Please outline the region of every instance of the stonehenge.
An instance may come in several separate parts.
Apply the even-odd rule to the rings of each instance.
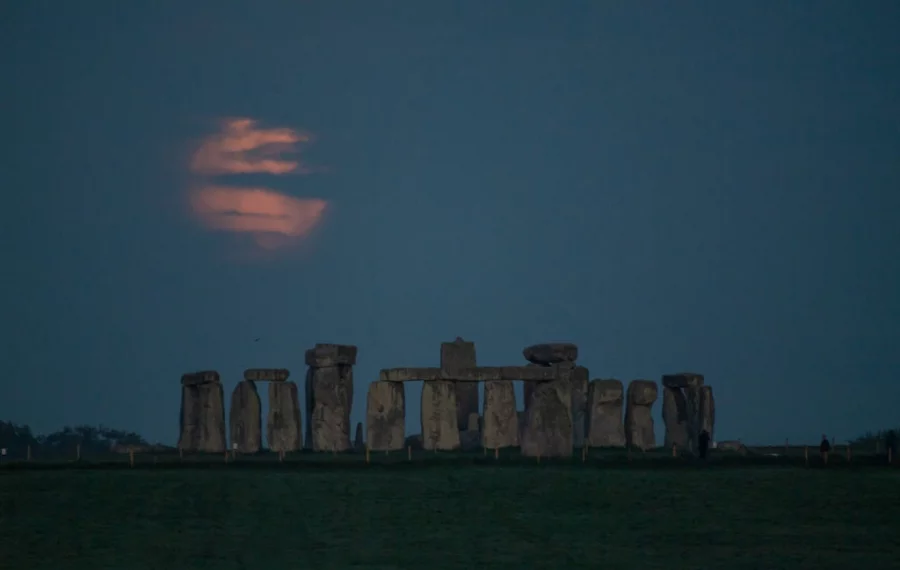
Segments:
[[[652,409],[661,394],[666,446],[696,452],[701,431],[714,435],[715,403],[712,389],[698,373],[663,374],[660,384],[647,380],[632,380],[627,387],[619,379],[591,379],[588,368],[577,364],[578,347],[570,343],[537,344],[522,349],[526,364],[509,366],[477,366],[475,343],[458,337],[454,341],[440,343],[440,367],[407,367],[382,369],[368,387],[364,420],[358,423],[352,441],[350,420],[354,389],[353,370],[359,350],[353,345],[318,344],[304,352],[306,417],[302,417],[298,389],[286,368],[248,368],[232,391],[228,421],[230,446],[227,441],[223,388],[218,372],[209,370],[183,374],[179,448],[187,452],[214,453],[228,450],[249,455],[263,450],[260,397],[256,382],[268,382],[269,409],[266,421],[266,443],[270,451],[287,452],[305,449],[315,452],[392,451],[415,448],[430,451],[448,451],[518,447],[524,457],[570,457],[576,447],[627,447],[647,450],[656,447]],[[405,382],[422,381],[420,435],[407,436]],[[524,411],[518,410],[513,381],[524,382]],[[478,384],[484,382],[480,411]]]
[[[305,360],[308,367],[306,379],[306,433],[307,443],[306,447],[315,451],[325,451],[342,452],[351,449],[350,431],[351,427],[350,417],[353,395],[353,383],[352,366],[356,363],[357,348],[350,345],[319,344],[305,352]]]

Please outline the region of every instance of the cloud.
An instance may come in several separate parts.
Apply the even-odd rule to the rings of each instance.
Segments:
[[[327,207],[327,201],[313,198],[305,199],[289,197],[269,189],[262,188],[231,187],[210,185],[196,190],[191,194],[191,206],[205,227],[212,230],[254,234],[258,243],[267,247],[273,247],[284,240],[274,239],[278,236],[295,239],[305,237],[318,225]]]
[[[232,118],[221,121],[221,132],[206,138],[192,156],[190,167],[193,173],[215,175],[264,173],[278,175],[293,173],[308,173],[309,169],[304,166],[298,158],[287,158],[281,155],[299,152],[299,145],[312,142],[312,135],[288,128],[273,128],[267,129],[257,128],[257,121],[247,118]]]
[[[311,135],[289,128],[259,128],[257,121],[247,118],[231,118],[220,121],[220,130],[204,138],[190,158],[189,170],[201,177],[189,193],[190,207],[201,225],[210,230],[251,236],[258,247],[268,250],[278,249],[304,238],[320,223],[328,205],[327,201],[317,198],[295,198],[265,187],[243,187],[227,185],[215,182],[230,175],[255,174],[283,175],[288,174],[306,174],[313,172],[296,157],[299,145],[313,141]]]

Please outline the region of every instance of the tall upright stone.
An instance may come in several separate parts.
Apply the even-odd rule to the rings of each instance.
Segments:
[[[663,406],[662,415],[665,426],[665,447],[669,450],[673,445],[680,449],[685,449],[688,443],[687,420],[687,410],[685,397],[681,387],[669,387],[664,385],[662,389],[663,395]]]
[[[231,442],[234,449],[240,453],[251,454],[259,452],[261,445],[261,404],[255,383],[256,382],[245,380],[238,383],[232,393],[231,404],[229,418]]]
[[[267,419],[267,432],[266,436],[269,449],[275,452],[290,452],[301,450],[303,446],[301,416],[297,383],[287,382],[271,382],[268,387],[269,409]]]
[[[603,379],[590,382],[588,398],[588,444],[592,447],[624,447],[626,443],[625,431],[623,421],[623,411],[624,389],[621,381],[614,379]]]
[[[576,366],[572,373],[571,379],[573,431],[573,447],[580,448],[585,445],[585,441],[588,422],[588,401],[589,379],[589,372],[587,368],[582,366]]]
[[[714,441],[715,415],[715,402],[712,387],[707,385],[701,386],[701,393],[700,397],[701,401],[701,411],[700,428],[708,433],[711,441]]]
[[[423,382],[421,406],[421,426],[424,450],[457,450],[460,446],[460,438],[457,412],[458,408],[456,396],[456,383],[451,381],[436,380]]]
[[[685,438],[684,448],[693,453],[698,453],[699,434],[701,430],[701,388],[704,383],[704,375],[688,372],[663,375],[662,382],[664,389],[669,389],[683,393],[684,397],[684,419],[683,419]],[[666,410],[664,400],[664,415]],[[667,422],[667,434],[669,424]]]
[[[212,370],[182,375],[182,398],[180,418],[180,433],[178,447],[187,452],[223,452],[226,448],[224,403],[224,395],[218,372]]]
[[[458,336],[454,342],[442,342],[440,364],[442,370],[452,375],[455,370],[476,367],[476,351],[474,342],[464,340]],[[478,413],[478,382],[455,382],[456,386],[457,410],[457,425],[464,430],[470,413]]]
[[[652,406],[658,396],[658,391],[656,383],[648,380],[632,380],[628,386],[626,398],[625,423],[626,442],[628,446],[645,450],[656,447],[655,439],[654,422],[651,413]]]
[[[512,381],[485,381],[484,388],[482,446],[488,449],[494,449],[506,447],[515,447],[519,445],[519,428],[514,389]]]
[[[366,428],[369,449],[373,451],[383,451],[402,450],[405,444],[405,394],[403,384],[394,382],[372,382],[369,386],[367,397]]]
[[[523,456],[536,457],[564,457],[571,456],[573,448],[572,385],[571,378],[573,371],[571,363],[564,362],[553,366],[557,369],[557,379],[552,381],[536,382],[531,395],[530,403],[525,414],[525,424],[521,441],[521,451]]]
[[[307,447],[314,451],[328,451],[343,452],[351,449],[350,433],[351,429],[350,415],[353,397],[353,381],[352,366],[356,363],[357,347],[350,345],[318,344],[306,352],[306,364],[309,366],[306,379],[307,430],[306,431]]]

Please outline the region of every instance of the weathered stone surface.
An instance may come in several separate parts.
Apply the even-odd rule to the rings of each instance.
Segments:
[[[224,452],[226,448],[224,404],[224,395],[222,385],[217,382],[212,383],[194,384],[183,385],[180,427],[179,449],[192,452]]]
[[[571,400],[571,379],[567,376],[559,380],[538,383],[531,396],[531,402],[526,412],[526,418],[521,447],[522,455],[532,457],[564,457],[571,456],[573,449]]]
[[[664,387],[673,388],[686,388],[690,386],[699,386],[704,384],[704,376],[700,374],[688,372],[681,373],[664,375],[662,378],[662,383]]]
[[[301,416],[297,385],[293,382],[278,382],[268,384],[269,409],[267,419],[267,442],[270,450],[276,452],[290,452],[301,450],[303,446]]]
[[[357,347],[352,345],[326,344],[317,344],[312,348],[307,350],[305,354],[306,366],[320,368],[340,366],[350,366],[355,365],[358,351]]]
[[[484,385],[482,445],[486,448],[491,449],[510,447],[515,447],[519,445],[519,426],[514,389],[512,381],[487,381]]]
[[[622,382],[615,379],[594,380],[590,383],[588,399],[588,444],[592,447],[624,447],[626,443],[625,431],[623,421],[623,411],[624,389]]]
[[[533,371],[530,373],[539,374],[548,374],[552,376],[551,380],[556,378],[556,371],[549,365],[530,363],[523,368]],[[526,412],[529,409],[533,392],[537,386],[537,382],[523,382],[523,407]],[[520,429],[524,427],[524,423],[520,423]],[[520,437],[520,444],[522,440]]]
[[[701,428],[701,385],[693,385],[685,388],[684,392],[686,404],[686,418],[687,444],[686,448],[692,453],[697,454],[699,450],[699,436]]]
[[[387,369],[381,369],[378,380],[393,382],[443,380],[450,380],[460,382],[475,382],[499,380],[547,381],[555,379],[556,375],[553,368],[546,366],[511,366],[507,367],[480,367],[447,371],[437,368],[410,367]]]
[[[627,392],[625,416],[625,429],[627,445],[641,449],[650,449],[656,446],[655,440],[654,423],[651,413],[652,406],[658,395],[658,390],[655,382],[644,380],[635,380],[630,382]]]
[[[245,380],[237,384],[232,394],[229,419],[232,448],[241,453],[249,454],[256,453],[260,450],[262,442],[261,425],[261,402],[254,382]]]
[[[455,383],[451,381],[436,380],[423,382],[421,409],[421,417],[423,444],[424,450],[454,450],[460,448],[459,430],[457,420],[457,407]]]
[[[181,381],[182,385],[186,386],[212,383],[216,383],[220,382],[220,377],[218,371],[203,371],[187,373],[182,376]]]
[[[352,368],[347,365],[321,368],[309,368],[306,381],[307,429],[307,447],[315,451],[346,451],[351,448],[350,435],[350,415],[353,397],[353,383]]]
[[[480,423],[481,423],[479,414],[477,412],[473,412],[468,415],[466,425],[466,431],[480,431]]]
[[[465,341],[458,337],[454,342],[445,342],[441,344],[441,370],[447,375],[452,377],[455,372],[463,370],[476,368],[476,354],[474,342]],[[470,413],[478,414],[478,383],[458,381],[456,385],[457,407],[457,421],[459,426],[465,426]]]
[[[533,363],[546,365],[564,362],[573,362],[577,359],[578,353],[578,349],[576,345],[571,343],[548,343],[544,344],[538,344],[526,347],[523,351],[525,359]]]
[[[368,388],[366,419],[369,450],[377,451],[387,451],[403,449],[405,436],[405,397],[404,386],[398,383],[382,382],[372,382]]]
[[[674,444],[679,449],[686,449],[688,443],[687,420],[687,413],[685,397],[681,388],[664,386],[662,390],[663,396],[663,404],[662,415],[666,430],[665,435],[665,447],[669,450]]]
[[[285,369],[267,368],[253,368],[244,371],[244,379],[250,381],[259,381],[282,382],[287,380],[289,376],[289,370]]]
[[[571,374],[572,394],[573,442],[574,447],[581,448],[585,443],[588,420],[587,408],[588,400],[589,372],[587,368],[582,366],[576,366]]]
[[[710,441],[715,441],[714,437],[715,419],[715,400],[713,394],[712,386],[705,385],[701,387],[701,430],[705,430],[709,433]]]
[[[362,422],[357,422],[356,427],[355,436],[353,445],[355,451],[361,451],[365,449],[365,442],[363,432],[363,426]]]

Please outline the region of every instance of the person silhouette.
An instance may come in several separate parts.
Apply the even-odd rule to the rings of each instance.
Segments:
[[[710,434],[706,430],[702,430],[700,434],[698,439],[699,447],[699,455],[701,459],[705,459],[708,451],[710,440]]]
[[[831,451],[831,445],[826,435],[823,433],[821,442],[819,448],[823,463],[827,465],[829,452]]]

